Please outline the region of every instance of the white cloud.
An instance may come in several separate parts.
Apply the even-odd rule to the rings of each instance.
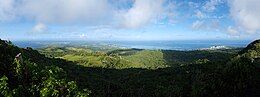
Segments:
[[[124,27],[131,28],[138,28],[143,26],[152,22],[156,22],[164,12],[164,10],[163,6],[164,0],[136,0],[133,5],[133,7],[129,9],[126,13],[123,13],[122,23]]]
[[[218,20],[197,20],[193,22],[191,26],[192,30],[208,31],[212,32],[211,31],[217,32],[222,30]]]
[[[15,4],[14,0],[0,0],[0,22],[7,21],[9,21],[15,18],[15,13],[14,10],[15,12],[14,4]]]
[[[121,0],[120,2],[114,1],[120,4],[110,4],[114,2],[107,0],[0,0],[0,21],[15,20],[20,21],[18,20],[34,22],[38,23],[38,22],[46,24],[73,24],[96,25],[120,25],[120,27],[129,28],[137,28],[142,27],[151,23],[157,23],[161,18],[165,18],[169,15],[166,10],[171,11],[173,10],[169,10],[170,4],[167,4],[164,6],[166,0],[133,0],[135,1],[129,0]],[[125,4],[129,5],[129,4],[133,3],[133,5],[128,7],[122,7],[120,3]]]
[[[112,9],[113,8],[110,8],[108,3],[107,0],[22,0],[24,1],[18,4],[20,4],[19,8],[20,14],[24,16],[29,19],[33,19],[39,22],[52,23],[86,23],[90,24],[92,23],[94,24],[106,21],[107,17],[107,16],[111,15]]]
[[[242,27],[243,29],[244,30],[249,33],[255,33],[260,30],[260,10],[259,3],[260,5],[260,0],[231,0],[229,1],[230,11],[231,17],[236,21],[237,25]]]
[[[238,31],[234,28],[230,26],[227,28],[227,30],[228,34],[232,36],[238,36],[240,34],[239,31]]]
[[[32,31],[36,33],[43,33],[47,31],[48,29],[46,25],[42,23],[39,23],[34,26]]]
[[[194,22],[193,21],[192,28],[194,30],[199,30],[203,28],[204,28],[204,21],[200,21],[198,20]]]
[[[87,35],[83,33],[84,34],[80,34],[79,37],[80,38],[87,38]]]
[[[203,7],[203,9],[209,12],[212,12],[216,10],[217,8],[215,7],[224,2],[223,0],[210,0],[208,1],[207,1]]]
[[[199,10],[198,9],[195,13],[195,16],[200,19],[201,19],[205,18],[205,14],[203,13]]]
[[[194,8],[194,9],[199,7],[199,4],[197,3],[192,2],[188,2],[189,7]]]
[[[103,24],[108,23],[108,19],[111,19],[112,16],[114,11],[112,7],[110,5],[107,0],[0,0],[0,22],[3,21],[9,21],[19,19],[25,19],[29,21],[40,22],[45,23],[64,24],[69,23],[90,24]]]

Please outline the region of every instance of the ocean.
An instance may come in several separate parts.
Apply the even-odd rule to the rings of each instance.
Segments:
[[[13,41],[13,45],[14,44],[20,47],[25,48],[25,47],[40,48],[54,45],[57,46],[64,46],[69,45],[78,46],[82,46],[103,47],[109,47],[128,48],[149,49],[154,50],[154,49],[171,50],[195,50],[209,48],[213,46],[223,46],[236,48],[239,47],[244,47],[248,45],[251,41],[249,40],[176,40],[174,41]]]

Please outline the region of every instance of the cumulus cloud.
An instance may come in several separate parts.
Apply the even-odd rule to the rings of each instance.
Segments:
[[[133,5],[133,7],[128,10],[124,13],[123,14],[122,23],[124,27],[131,28],[138,28],[147,24],[156,21],[159,17],[160,19],[160,15],[164,13],[164,9],[163,6],[164,0],[136,0]]]
[[[0,21],[12,20],[17,19],[36,22],[40,22],[46,24],[70,24],[99,25],[118,25],[118,23],[121,27],[128,28],[137,28],[142,27],[150,23],[157,23],[158,19],[163,17],[163,15],[169,15],[165,13],[169,6],[164,6],[166,0],[120,0],[120,2],[111,0],[112,1],[106,0],[0,0]],[[119,4],[114,4],[113,2],[121,3]],[[132,5],[130,6],[120,6],[123,5]]]
[[[46,25],[42,23],[40,23],[36,24],[33,28],[32,31],[36,33],[43,33],[47,31],[48,29]]]
[[[0,22],[9,21],[15,18],[15,9],[14,4],[15,4],[14,0],[0,0]]]
[[[24,16],[29,19],[33,19],[40,22],[53,23],[97,23],[101,22],[106,21],[107,17],[107,15],[111,15],[112,9],[109,5],[107,1],[108,0],[22,0],[24,1],[18,4],[20,4],[19,9],[20,14]]]
[[[260,10],[259,3],[260,5],[260,0],[230,0],[229,2],[230,10],[230,14],[232,18],[236,21],[237,25],[242,27],[246,32],[251,33],[255,33],[260,30]]]
[[[68,23],[97,24],[101,24],[108,23],[108,18],[109,20],[112,16],[114,11],[112,7],[110,5],[107,0],[0,0],[0,21],[9,21],[17,19],[25,19],[29,21],[41,22],[45,23],[64,24]]]

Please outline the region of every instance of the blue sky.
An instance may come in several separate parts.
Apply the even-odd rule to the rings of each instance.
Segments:
[[[260,7],[257,5],[260,4],[260,0],[0,0],[0,39],[17,40],[217,40],[221,39],[230,40],[251,40],[260,38]]]

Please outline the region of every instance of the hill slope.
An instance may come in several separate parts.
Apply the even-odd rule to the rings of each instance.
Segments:
[[[71,96],[75,95],[82,96],[88,96],[88,91],[82,92],[79,91],[75,82],[76,81],[69,81],[67,78],[66,72],[61,68],[53,64],[61,63],[63,61],[55,61],[55,59],[50,59],[30,48],[25,49],[19,48],[13,45],[12,44],[12,43],[8,41],[0,40],[0,91],[0,96],[15,97],[24,97],[35,96],[37,97],[42,96],[46,97],[53,96]]]

